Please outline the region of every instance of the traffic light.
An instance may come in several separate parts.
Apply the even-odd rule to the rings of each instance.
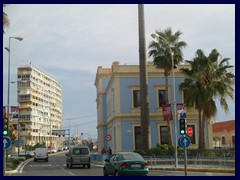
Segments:
[[[179,120],[180,124],[180,134],[182,135],[186,135],[186,125],[187,127],[186,119],[181,119]]]
[[[3,136],[8,136],[8,124],[9,126],[8,118],[4,118],[3,121]]]

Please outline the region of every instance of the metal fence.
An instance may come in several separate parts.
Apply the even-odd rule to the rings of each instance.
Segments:
[[[208,166],[209,167],[228,168],[235,168],[235,158],[227,157],[220,157],[216,158],[202,157],[199,156],[195,157],[188,156],[187,159],[187,164],[190,165],[198,167],[204,167]],[[149,165],[154,166],[175,165],[175,160],[174,156],[155,156],[154,154],[150,156],[143,156],[145,160],[147,160],[149,164]],[[178,164],[180,165],[184,165],[184,157],[178,157]]]
[[[214,158],[195,156],[197,157],[189,156],[187,158],[187,164],[193,166],[200,167],[198,168],[204,167],[215,168],[213,167],[222,168],[235,168],[235,158],[229,157],[222,157]],[[150,155],[152,156],[143,156],[144,159],[147,160],[150,166],[164,166],[175,165],[175,160],[174,156],[157,156],[154,154]],[[91,161],[94,163],[101,164],[105,164],[105,159],[106,159],[110,156],[107,154],[103,154],[105,155],[94,153],[96,154],[91,154]],[[178,157],[178,164],[180,165],[184,165],[184,157]]]

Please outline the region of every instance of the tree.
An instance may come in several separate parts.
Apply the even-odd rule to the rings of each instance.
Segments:
[[[149,113],[148,94],[147,76],[146,65],[146,54],[145,35],[145,30],[144,11],[144,5],[139,3],[138,7],[138,11],[139,31],[139,54],[140,74],[140,87],[141,107],[141,137],[142,142],[141,144],[141,148],[145,153],[149,148]]]
[[[235,75],[228,71],[234,66],[230,66],[228,62],[229,58],[221,58],[221,56],[217,50],[213,49],[207,58],[202,50],[197,50],[195,57],[192,61],[186,61],[191,65],[191,69],[183,68],[180,70],[188,77],[184,81],[180,86],[180,90],[184,90],[186,95],[185,99],[187,105],[194,103],[196,108],[199,112],[199,122],[200,126],[199,133],[199,149],[205,149],[205,126],[206,122],[216,115],[217,111],[216,104],[214,100],[216,98],[220,98],[220,103],[226,113],[228,110],[228,105],[226,99],[228,96],[233,99],[234,97],[234,90],[232,86],[235,82],[234,81]]]
[[[9,27],[10,23],[10,22],[6,13],[3,11],[3,34],[5,34],[5,30],[4,29],[8,27]],[[3,4],[3,8],[7,7],[6,6],[6,4]]]
[[[167,102],[165,103],[169,103],[168,84],[168,76],[170,75],[172,68],[172,56],[173,58],[174,66],[179,64],[179,63],[183,61],[183,56],[182,49],[187,46],[187,43],[183,41],[179,41],[181,33],[183,32],[178,31],[174,33],[172,32],[171,28],[168,28],[163,31],[159,30],[156,31],[157,39],[157,41],[151,41],[149,45],[148,49],[150,49],[149,53],[149,57],[153,57],[153,60],[154,64],[157,68],[161,68],[164,69],[165,83],[166,98]],[[167,121],[168,131],[168,145],[172,145],[171,135],[170,126],[170,121]]]

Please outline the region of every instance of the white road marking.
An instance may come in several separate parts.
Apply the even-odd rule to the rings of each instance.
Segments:
[[[206,175],[208,176],[212,176],[214,175],[210,172],[206,172]]]

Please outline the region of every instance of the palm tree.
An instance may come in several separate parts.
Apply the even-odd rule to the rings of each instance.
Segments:
[[[140,73],[140,87],[141,107],[141,138],[142,136],[141,142],[142,140],[141,147],[142,145],[141,150],[145,152],[149,149],[149,113],[148,94],[147,76],[146,63],[146,51],[145,34],[145,30],[144,11],[144,5],[139,3],[138,8],[138,12],[139,30],[139,53]]]
[[[182,32],[178,31],[174,33],[172,32],[171,28],[168,28],[163,31],[159,30],[160,31],[156,31],[157,38],[157,42],[155,41],[151,41],[149,45],[148,49],[150,49],[149,53],[149,57],[153,57],[154,64],[157,68],[161,68],[164,69],[165,83],[166,98],[167,102],[165,103],[169,103],[168,84],[168,76],[170,75],[172,68],[172,56],[173,58],[174,66],[178,64],[183,61],[183,56],[182,49],[187,46],[187,43],[183,41],[179,41],[181,33]],[[168,145],[172,145],[170,126],[170,121],[167,121],[168,129]]]
[[[183,73],[187,75],[187,77],[184,82],[180,86],[180,90],[186,90],[185,96],[186,104],[195,102],[195,107],[199,112],[199,122],[200,126],[199,133],[199,149],[205,149],[205,136],[204,132],[206,121],[209,120],[217,114],[217,108],[214,99],[219,97],[221,105],[226,113],[228,110],[228,105],[226,99],[228,96],[233,99],[234,97],[232,85],[234,84],[234,75],[230,72],[227,71],[234,66],[232,66],[228,63],[229,58],[221,58],[221,56],[217,50],[213,49],[207,58],[201,50],[197,50],[196,55],[193,61],[187,61],[191,66],[190,70],[185,68],[181,69]]]
[[[9,19],[8,19],[7,15],[3,10],[3,35],[5,33],[4,29],[7,27],[9,27],[10,23]],[[6,4],[3,4],[3,8],[7,7],[6,6]]]

